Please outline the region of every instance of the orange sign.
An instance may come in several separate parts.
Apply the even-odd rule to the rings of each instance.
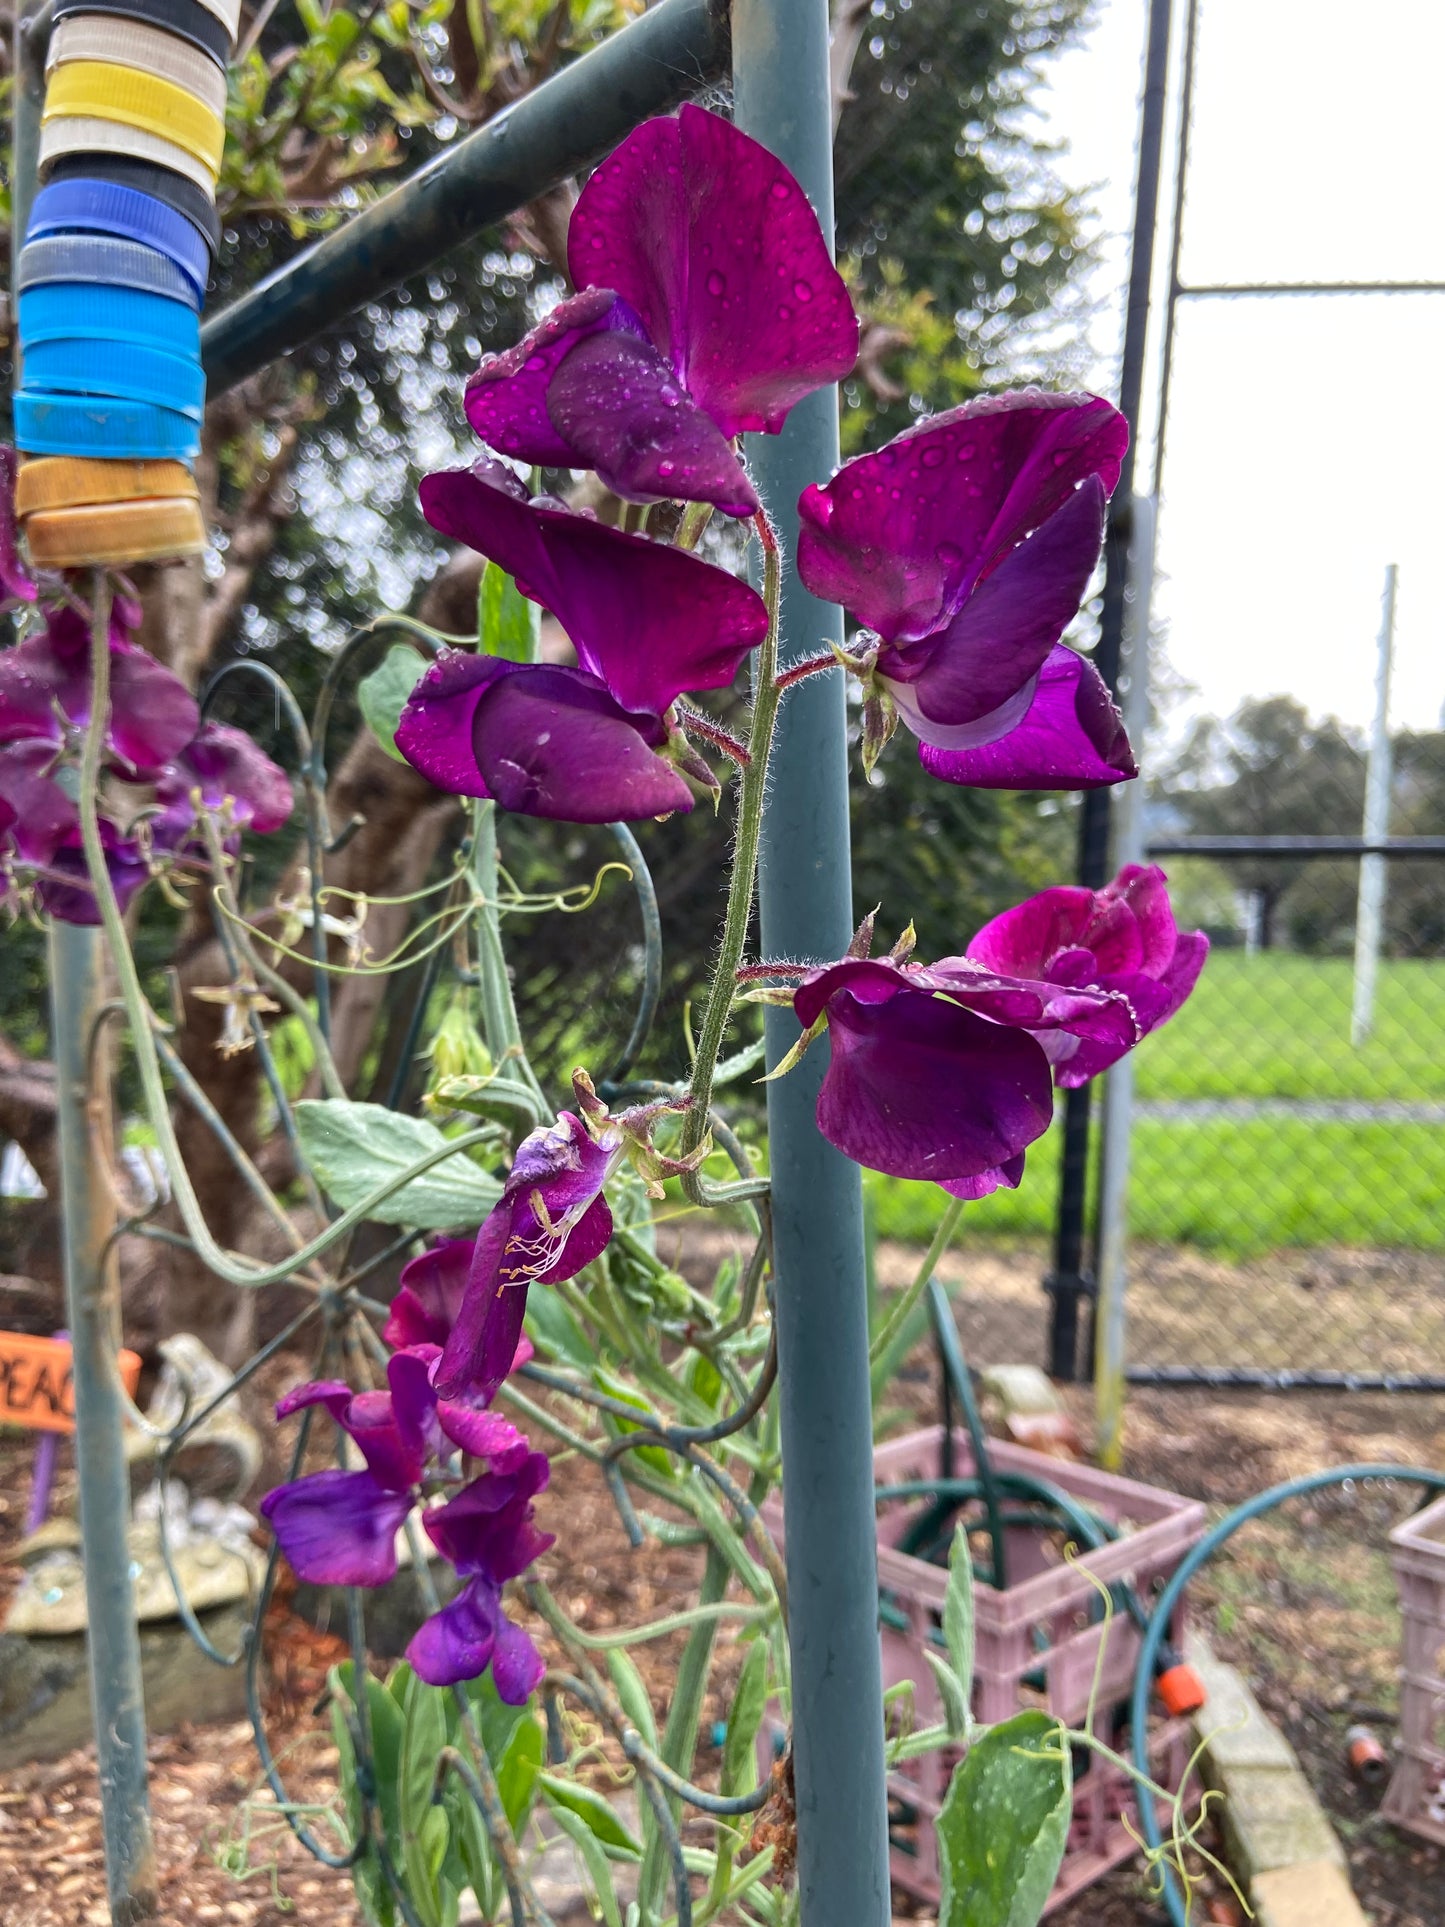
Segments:
[[[72,1348],[68,1341],[0,1331],[0,1422],[43,1431],[70,1433],[74,1430]],[[128,1350],[121,1350],[118,1360],[120,1375],[128,1393],[134,1398],[142,1363],[140,1356]]]

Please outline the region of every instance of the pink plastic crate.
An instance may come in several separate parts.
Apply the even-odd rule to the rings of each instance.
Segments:
[[[1129,1581],[1146,1609],[1206,1526],[1201,1503],[994,1439],[989,1446],[997,1470],[1026,1472],[1052,1483],[1125,1530],[1119,1540],[1068,1564],[1057,1540],[1018,1527],[1005,1531],[1011,1583],[1005,1592],[976,1583],[974,1714],[992,1724],[1025,1707],[1043,1707],[1074,1728],[1083,1726],[1102,1646],[1103,1657],[1091,1731],[1127,1756],[1127,1707],[1141,1636],[1129,1615],[1116,1610],[1105,1628],[1087,1570],[1106,1585]],[[908,1620],[908,1632],[881,1627],[884,1686],[913,1681],[918,1725],[941,1721],[942,1709],[924,1650],[939,1630],[947,1571],[896,1549],[925,1501],[904,1500],[879,1510],[879,1590]],[[1047,1911],[1051,1912],[1138,1850],[1121,1816],[1135,1816],[1135,1798],[1127,1776],[1092,1752],[1077,1755],[1074,1819],[1064,1863]],[[906,1764],[889,1777],[894,1884],[923,1900],[937,1902],[940,1887],[933,1827],[957,1757],[946,1750]],[[938,1425],[876,1448],[874,1461],[877,1483],[891,1485],[938,1477],[943,1431]],[[1161,1785],[1176,1787],[1188,1758],[1186,1722],[1161,1720],[1150,1734],[1151,1769]],[[967,1433],[954,1437],[954,1476],[968,1477],[975,1468]],[[1176,1649],[1183,1644],[1183,1602],[1170,1629]],[[774,1501],[768,1508],[770,1526],[781,1532],[781,1513]]]
[[[1445,1498],[1441,1498],[1391,1533],[1391,1560],[1395,1571],[1403,1618],[1399,1759],[1381,1808],[1391,1822],[1437,1844],[1445,1845]]]

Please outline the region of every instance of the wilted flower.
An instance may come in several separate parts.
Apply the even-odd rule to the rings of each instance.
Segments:
[[[1123,416],[1101,398],[1028,392],[979,399],[910,428],[882,450],[849,461],[827,485],[811,485],[800,498],[799,573],[813,594],[841,604],[874,637],[858,660],[873,703],[895,707],[918,737],[924,766],[944,780],[981,787],[1085,788],[1124,780],[1137,772],[1121,722],[1094,667],[1060,643],[1100,555],[1106,498],[1116,482],[1128,435]],[[880,746],[892,722],[872,728],[870,752]]]
[[[790,171],[765,148],[716,115],[686,104],[677,117],[644,122],[592,175],[572,214],[568,250],[570,277],[581,292],[555,307],[540,327],[510,351],[485,360],[467,388],[467,417],[483,440],[503,453],[540,465],[594,469],[608,486],[627,500],[679,499],[710,502],[732,515],[750,515],[759,503],[728,442],[743,431],[777,431],[799,398],[848,374],[856,359],[859,325],[812,208]]]
[[[60,747],[83,732],[89,723],[91,683],[91,631],[88,613],[68,602],[46,610],[44,626],[0,654],[0,744],[36,739]],[[112,604],[110,624],[110,715],[106,739],[107,752],[124,777],[141,780],[154,778],[194,737],[199,723],[198,705],[182,682],[128,638],[140,619],[137,606],[118,596]]]
[[[968,944],[968,957],[987,968],[1077,988],[1095,987],[1127,998],[1141,1037],[1165,1023],[1186,1001],[1203,968],[1210,944],[1202,932],[1179,933],[1161,868],[1129,864],[1101,892],[1065,885],[1042,892],[987,923]],[[1048,1030],[1039,1034],[1061,1088],[1080,1086],[1118,1060],[1130,1046],[1116,1039]]]
[[[1051,984],[993,971],[965,957],[947,958],[930,967],[852,956],[804,977],[792,1000],[805,1032],[826,1018],[832,1056],[817,1103],[817,1126],[826,1138],[858,1163],[893,1176],[934,1181],[956,1197],[976,1198],[1020,1182],[1025,1148],[1047,1130],[1052,1118],[1052,1079],[1042,1035],[1096,1039],[1123,1053],[1139,1034],[1126,999],[1103,990]]]
[[[243,828],[269,834],[288,820],[294,803],[291,785],[284,773],[243,730],[207,720],[161,773],[155,786],[160,812],[150,819],[150,833],[156,849],[177,850],[190,840],[199,807],[223,819],[227,847],[234,847]]]
[[[483,1224],[473,1247],[466,1282],[433,1376],[438,1393],[453,1397],[470,1394],[489,1399],[510,1369],[519,1345],[529,1285],[569,1280],[602,1252],[612,1235],[612,1215],[602,1192],[606,1181],[627,1154],[627,1136],[621,1121],[607,1120],[591,1128],[572,1112],[562,1112],[553,1126],[533,1130],[520,1144],[501,1196]]]

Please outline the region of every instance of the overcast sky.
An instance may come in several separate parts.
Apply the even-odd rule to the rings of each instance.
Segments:
[[[1445,295],[1341,296],[1182,302],[1177,336],[1160,520],[1156,612],[1167,624],[1172,666],[1198,690],[1189,706],[1227,714],[1242,698],[1289,691],[1314,711],[1365,724],[1372,712],[1375,647],[1385,563],[1400,564],[1393,725],[1438,727],[1445,696]],[[1365,12],[1340,0],[1202,0],[1182,277],[1185,281],[1445,279],[1445,185],[1438,83],[1445,68],[1445,4],[1440,0],[1380,0]],[[1090,188],[1105,246],[1095,285],[1105,302],[1095,327],[1096,384],[1109,393],[1116,382],[1133,187],[1146,0],[1098,0],[1098,21],[1083,43],[1055,62],[1043,103],[1046,134],[1068,145],[1056,166],[1068,184]],[[1181,40],[1187,0],[1176,0],[1176,40]]]

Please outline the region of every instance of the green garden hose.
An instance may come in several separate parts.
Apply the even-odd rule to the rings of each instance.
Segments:
[[[1132,1749],[1135,1768],[1142,1776],[1148,1773],[1148,1704],[1159,1651],[1167,1625],[1186,1583],[1240,1527],[1288,1500],[1331,1486],[1371,1480],[1392,1479],[1445,1491],[1445,1474],[1402,1465],[1369,1463],[1343,1466],[1286,1481],[1269,1489],[1227,1514],[1188,1552],[1158,1598],[1144,1634],[1135,1672],[1131,1706]],[[1189,1927],[1188,1912],[1172,1870],[1160,1863],[1161,1896],[1173,1927]],[[1143,1839],[1151,1850],[1159,1848],[1162,1839],[1153,1800],[1140,1787],[1138,1802]]]

